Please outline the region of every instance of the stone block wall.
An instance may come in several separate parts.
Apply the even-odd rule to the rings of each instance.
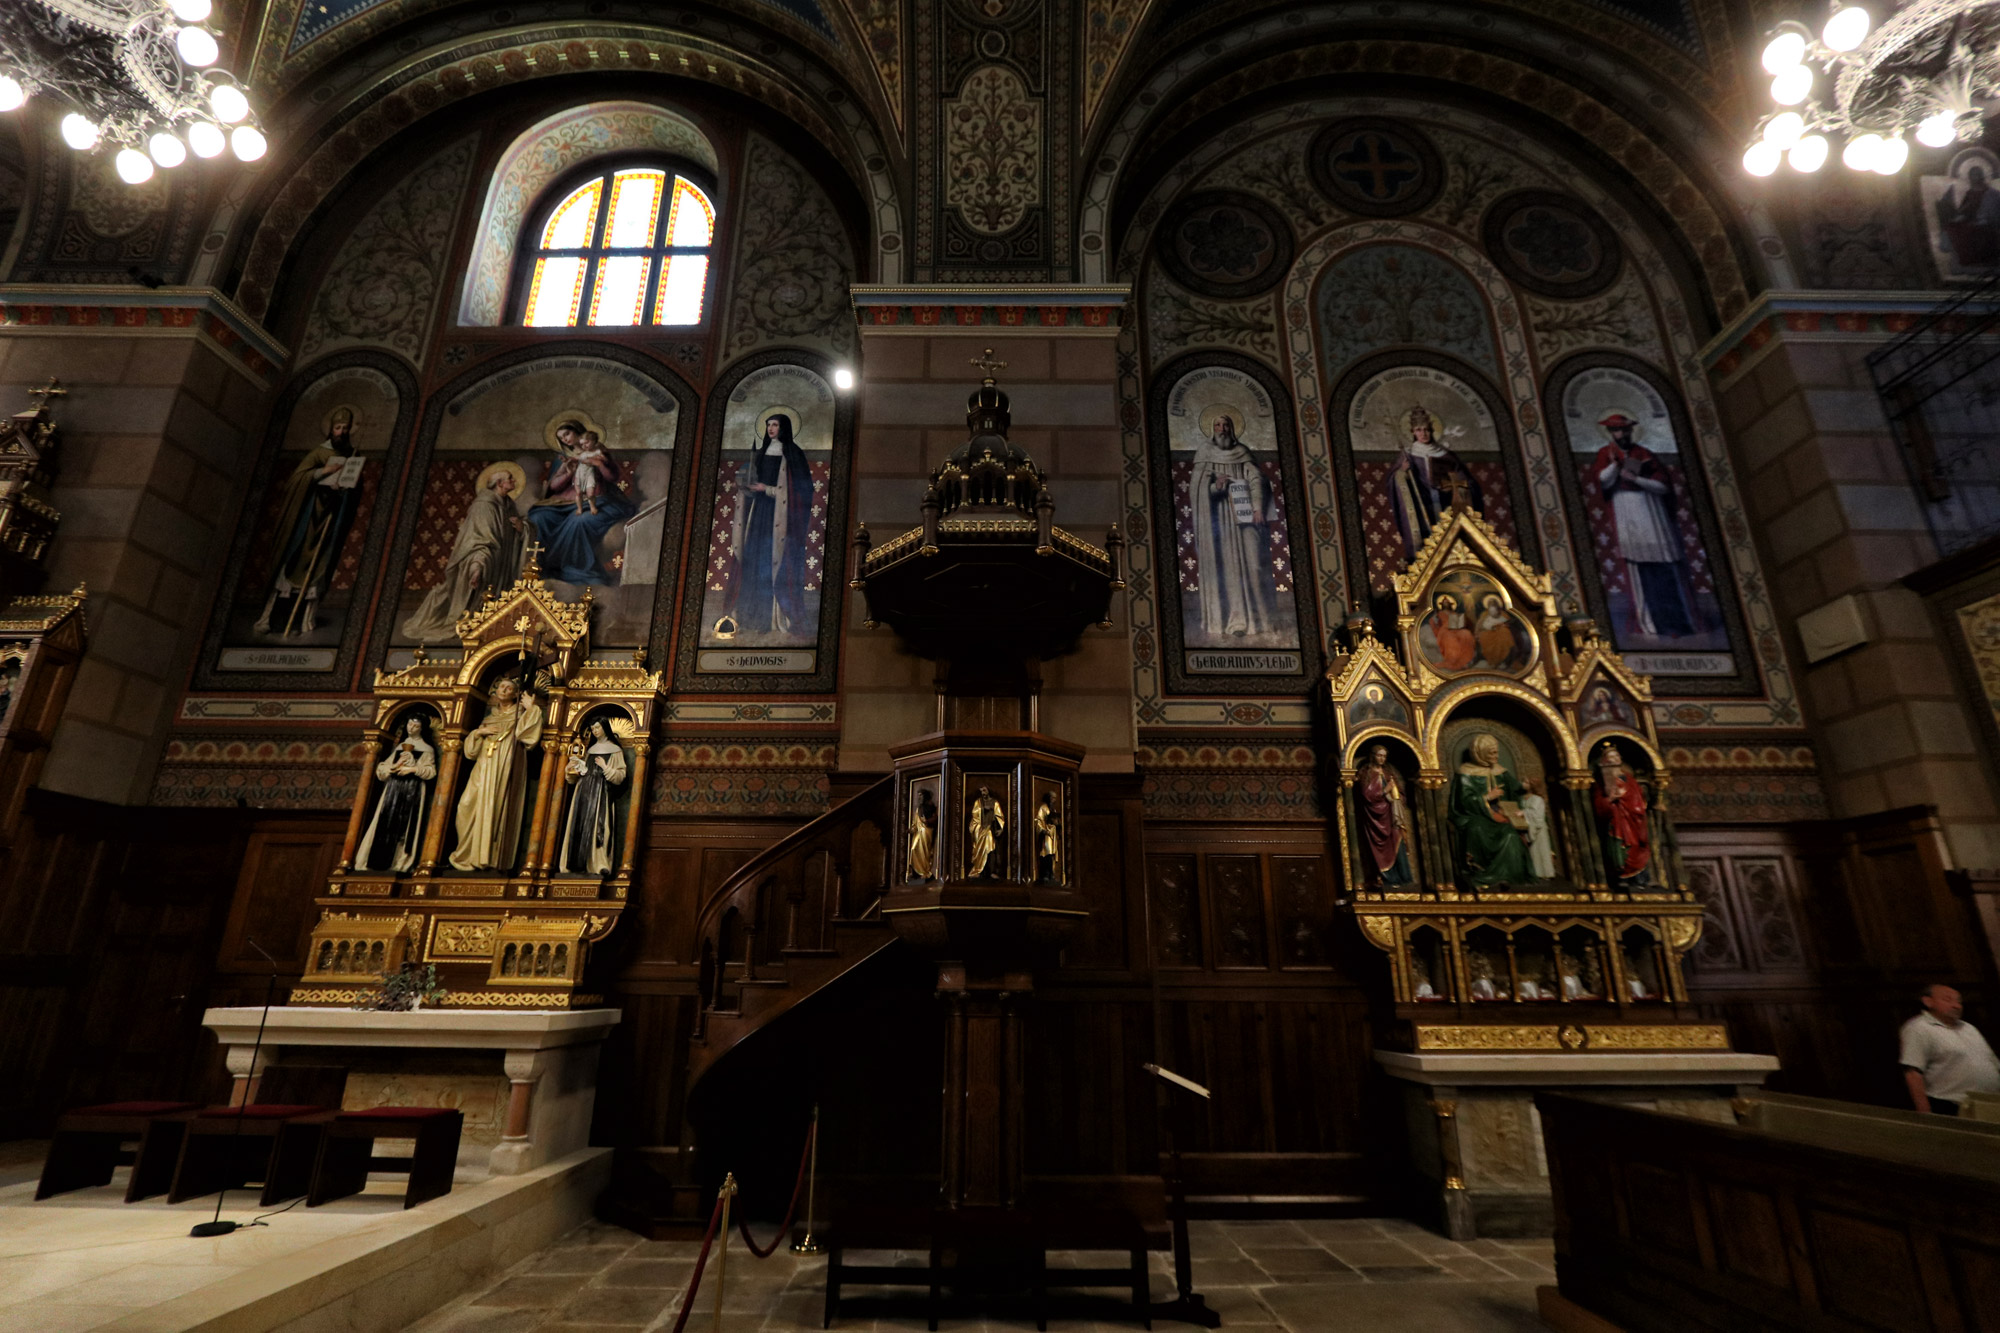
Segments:
[[[11,325],[0,328],[0,406],[9,412],[29,405],[24,392],[56,376],[70,392],[50,409],[62,431],[63,451],[53,498],[64,519],[51,559],[51,588],[87,585],[90,641],[40,784],[65,793],[117,803],[144,803],[203,627],[268,398],[262,381],[197,327],[88,330]]]
[[[1919,595],[1900,580],[1938,559],[1936,550],[1865,361],[1928,302],[1909,303],[1909,312],[1845,309],[1835,294],[1814,294],[1825,310],[1766,310],[1720,341],[1737,343],[1714,362],[1718,404],[1737,459],[1801,685],[1832,814],[1849,817],[1923,803],[1937,806],[1954,856],[1962,865],[2000,865],[2000,806],[1969,708],[1936,625]],[[1817,663],[1808,662],[1795,627],[1798,618],[1851,594],[1860,609],[1866,642]]]
[[[988,347],[1007,365],[995,377],[1010,399],[1013,439],[1048,473],[1058,526],[1099,545],[1118,516],[1121,466],[1116,397],[1116,326],[1046,335],[1031,327],[983,326],[969,333],[946,326],[934,332],[899,326],[892,332],[872,332],[864,324],[859,373],[854,495],[856,515],[878,543],[918,525],[924,486],[936,466],[966,442],[965,401],[982,376],[970,363]],[[888,628],[864,629],[865,607],[859,593],[852,593],[843,629],[840,769],[861,772],[887,770],[888,746],[935,728],[931,663],[906,653]],[[1134,746],[1129,635],[1121,598],[1114,598],[1112,628],[1086,630],[1075,652],[1044,665],[1042,731],[1089,747],[1085,769],[1104,772],[1131,772]]]

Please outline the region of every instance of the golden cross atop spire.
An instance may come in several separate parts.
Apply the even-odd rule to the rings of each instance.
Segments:
[[[38,410],[46,409],[48,400],[52,398],[68,397],[68,390],[62,388],[58,379],[52,376],[45,386],[26,390],[29,396],[38,400],[37,406]]]
[[[970,359],[969,364],[981,369],[984,373],[984,383],[988,385],[994,384],[994,372],[1005,368],[1008,362],[992,360],[994,348],[989,347],[984,349],[981,358]]]

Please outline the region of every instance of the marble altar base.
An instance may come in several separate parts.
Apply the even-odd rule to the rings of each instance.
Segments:
[[[467,1113],[460,1162],[483,1154],[486,1167],[495,1177],[522,1173],[587,1147],[594,1106],[597,1065],[602,1042],[621,1017],[616,1009],[550,1011],[421,1009],[404,1013],[282,1006],[271,1009],[254,1069],[251,1060],[263,1009],[247,1006],[208,1009],[203,1020],[224,1045],[227,1065],[235,1080],[232,1101],[255,1100],[257,1085],[274,1063],[311,1057],[350,1068],[342,1100],[351,1110],[389,1103],[452,1106]]]
[[[1655,1053],[1416,1053],[1376,1051],[1375,1060],[1402,1085],[1418,1218],[1456,1241],[1550,1235],[1554,1220],[1542,1131],[1533,1096],[1540,1091],[1573,1091],[1626,1102],[1665,1112],[1734,1124],[1731,1100],[1754,1093],[1780,1064],[1775,1057],[1723,1051]]]

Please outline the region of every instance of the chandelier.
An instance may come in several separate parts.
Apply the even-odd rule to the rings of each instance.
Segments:
[[[221,48],[207,26],[213,0],[0,0],[0,112],[12,112],[36,95],[48,96],[69,107],[58,125],[64,142],[77,151],[115,149],[114,166],[121,179],[135,186],[153,177],[155,166],[174,169],[193,155],[213,159],[227,150],[244,162],[263,157],[267,143],[237,78],[217,65]]]
[[[1756,176],[1770,176],[1783,161],[1799,172],[1816,172],[1830,156],[1835,138],[1841,141],[1841,161],[1851,169],[1893,175],[1902,169],[1911,153],[1907,135],[1925,146],[1939,148],[1982,136],[1985,106],[2000,93],[2000,0],[1909,0],[1877,27],[1867,8],[1837,2],[1818,35],[1794,20],[1773,28],[1761,55],[1775,109],[1765,117],[1742,159],[1745,170]]]

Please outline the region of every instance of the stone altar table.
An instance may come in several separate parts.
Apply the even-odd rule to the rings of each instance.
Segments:
[[[271,1008],[254,1068],[252,1056],[264,1011],[257,1006],[208,1009],[203,1020],[225,1047],[226,1063],[233,1077],[232,1104],[255,1099],[257,1085],[276,1055],[301,1048],[394,1055],[407,1070],[403,1086],[422,1086],[427,1054],[439,1056],[439,1065],[466,1053],[499,1055],[490,1077],[507,1082],[504,1117],[489,1159],[492,1175],[518,1175],[588,1146],[601,1045],[622,1014],[611,1008],[556,1011],[423,1009],[403,1013],[281,1006]]]

